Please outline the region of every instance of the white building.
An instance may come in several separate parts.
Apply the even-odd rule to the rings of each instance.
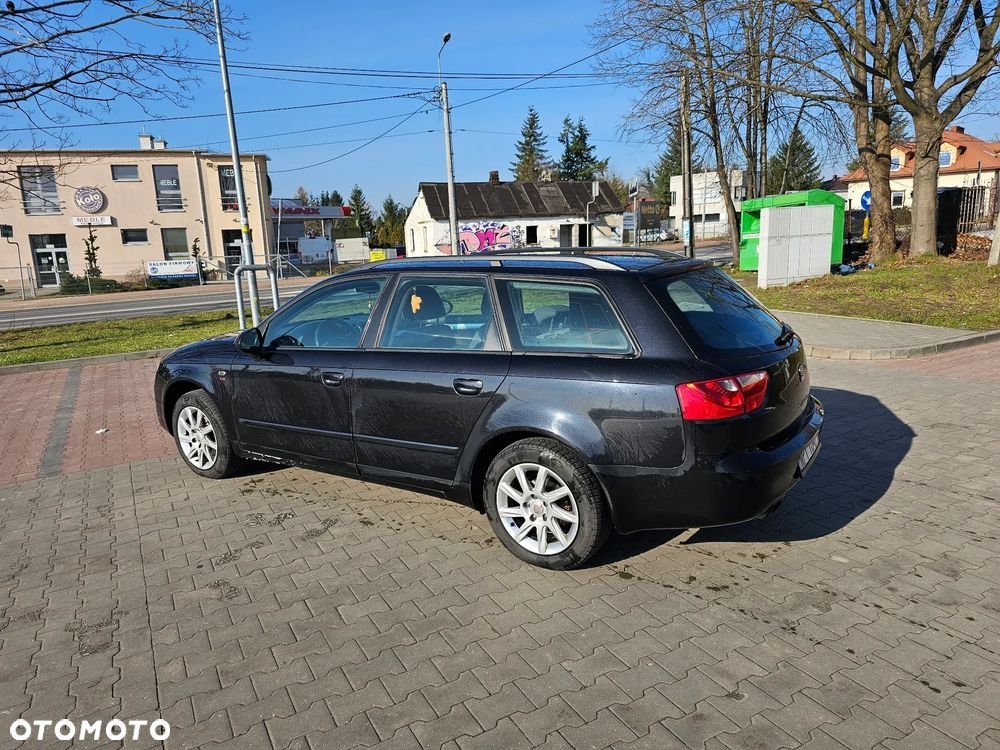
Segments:
[[[711,170],[693,174],[693,229],[696,239],[719,237],[726,236],[729,231],[727,215],[717,170]],[[671,192],[669,215],[670,227],[680,232],[683,213],[683,178],[679,175],[671,176],[670,185]],[[739,169],[732,169],[729,176],[730,184],[737,214],[741,209],[741,203],[747,194],[745,173]]]
[[[567,247],[617,245],[621,243],[622,207],[619,199],[608,183],[602,181],[597,199],[592,198],[592,183],[576,181],[552,182],[500,182],[497,173],[492,171],[489,182],[455,183],[461,254],[521,247]],[[453,251],[450,235],[447,183],[421,183],[405,224],[406,256],[451,255]],[[590,221],[589,233],[587,226],[588,213]]]
[[[955,125],[943,132],[939,161],[940,166],[938,188],[983,186],[992,192],[1000,179],[1000,142],[986,141],[966,133],[963,127]],[[914,160],[914,144],[894,144],[891,149],[890,184],[893,207],[910,207],[912,203]],[[863,168],[858,168],[843,178],[848,184],[847,198],[852,209],[862,208],[862,196],[871,189]]]

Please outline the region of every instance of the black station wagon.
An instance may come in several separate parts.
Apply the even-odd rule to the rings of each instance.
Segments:
[[[602,546],[612,526],[619,532],[732,524],[768,514],[809,468],[818,451],[824,410],[811,393],[801,340],[723,272],[708,263],[660,251],[591,248],[397,260],[363,266],[318,283],[272,314],[257,328],[183,347],[162,359],[154,384],[158,415],[193,472],[216,479],[233,475],[247,458],[300,465],[451,498],[484,511],[499,539],[517,556],[535,565],[563,569],[581,564]]]

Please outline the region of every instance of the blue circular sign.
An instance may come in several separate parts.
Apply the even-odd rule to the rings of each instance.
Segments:
[[[871,201],[871,190],[864,192],[861,197],[860,203],[862,210],[866,211],[870,211]]]

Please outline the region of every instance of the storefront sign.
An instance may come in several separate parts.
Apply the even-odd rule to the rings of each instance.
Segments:
[[[101,211],[105,206],[105,196],[97,187],[85,186],[77,189],[74,194],[74,200],[76,205],[82,210],[91,214],[95,214]]]
[[[193,258],[188,260],[179,260],[147,261],[147,272],[150,278],[157,279],[198,278],[198,270],[196,261]]]
[[[318,206],[308,206],[288,205],[280,206],[272,205],[272,211],[274,216],[289,216],[300,216],[304,215],[313,216],[320,216],[322,212]]]
[[[72,221],[73,225],[78,227],[89,226],[113,226],[113,217],[104,215],[102,216],[88,216],[72,217]]]

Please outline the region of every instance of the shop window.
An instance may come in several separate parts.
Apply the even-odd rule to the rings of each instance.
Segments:
[[[32,215],[43,214],[60,214],[57,186],[55,176],[55,168],[50,166],[19,167],[23,207],[26,214]]]
[[[161,235],[164,251],[164,258],[167,260],[184,260],[191,257],[186,235],[186,229],[182,228],[162,228]]]

